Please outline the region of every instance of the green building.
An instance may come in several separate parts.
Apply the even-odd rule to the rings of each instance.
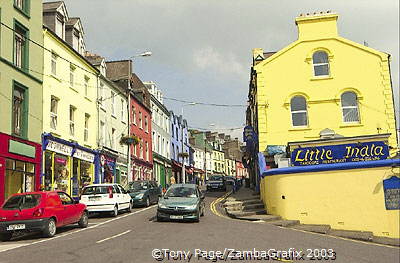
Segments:
[[[0,149],[0,167],[6,167],[0,170],[0,203],[6,198],[13,193],[37,190],[40,186],[40,147],[42,128],[42,92],[43,58],[42,7],[42,1],[30,0],[1,0],[0,5],[0,133],[0,145],[6,145]]]

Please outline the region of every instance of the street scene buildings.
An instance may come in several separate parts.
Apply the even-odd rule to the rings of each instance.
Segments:
[[[396,87],[394,87],[390,54],[343,37],[339,33],[339,14],[331,11],[300,14],[293,19],[297,33],[296,40],[277,50],[270,50],[271,46],[260,47],[254,44],[245,76],[248,86],[242,96],[243,104],[223,103],[223,96],[230,97],[234,93],[202,99],[170,97],[177,87],[162,84],[163,77],[176,78],[173,66],[163,61],[153,67],[164,69],[161,77],[148,70],[137,71],[136,58],[145,60],[153,53],[149,51],[134,53],[121,43],[121,48],[113,42],[99,52],[88,44],[94,44],[93,30],[86,32],[87,21],[70,10],[67,1],[0,0],[0,241],[10,241],[12,247],[0,247],[0,260],[13,258],[31,263],[29,246],[42,246],[46,241],[30,242],[30,237],[19,239],[25,233],[39,232],[46,237],[53,237],[64,225],[77,223],[79,227],[91,229],[101,225],[93,235],[107,234],[93,242],[89,233],[84,241],[78,233],[84,230],[62,229],[75,241],[70,243],[60,235],[59,243],[72,244],[59,251],[50,246],[37,249],[45,254],[60,256],[60,262],[72,261],[67,256],[74,250],[80,258],[83,242],[92,256],[88,262],[120,262],[132,258],[132,245],[150,255],[137,255],[137,262],[160,261],[155,243],[159,247],[172,244],[193,249],[199,244],[187,237],[194,237],[204,247],[216,247],[226,244],[252,245],[280,246],[279,240],[292,249],[290,242],[304,250],[304,246],[333,247],[329,258],[347,254],[345,262],[364,262],[371,257],[375,259],[385,255],[383,263],[395,259],[400,245],[400,155]],[[198,108],[203,107],[243,109],[241,118],[246,122],[239,127],[210,124],[205,128],[194,120],[196,114],[213,121],[214,116]],[[217,72],[220,67],[233,68],[237,76],[242,65],[236,67],[235,59],[219,55],[210,48],[193,56],[200,68],[214,68],[218,78],[225,73]],[[95,247],[104,242],[115,242],[127,255],[114,258],[115,249]],[[105,54],[111,45],[118,51],[108,58]],[[26,253],[13,250],[21,246],[29,247]],[[63,212],[61,216],[49,215],[52,209]],[[175,224],[181,220],[193,221],[197,224]],[[292,256],[277,258],[295,263]],[[356,259],[352,255],[363,250],[363,256]],[[161,221],[173,221],[166,229]],[[114,216],[109,221],[99,213]],[[189,86],[190,73],[186,73],[188,80],[182,86]],[[332,241],[331,235],[345,238]],[[112,29],[104,28],[105,34],[111,34]],[[318,238],[308,232],[321,234]],[[353,239],[367,242],[357,244]],[[163,254],[166,263],[170,258]]]

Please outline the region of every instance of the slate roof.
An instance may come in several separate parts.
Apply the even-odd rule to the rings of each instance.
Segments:
[[[52,2],[47,2],[43,3],[43,11],[46,12],[56,11],[64,2],[62,1],[56,1]]]

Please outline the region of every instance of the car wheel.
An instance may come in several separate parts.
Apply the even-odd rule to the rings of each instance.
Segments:
[[[84,212],[81,217],[78,223],[79,227],[84,228],[86,228],[88,225],[88,213],[86,212]]]
[[[11,233],[3,233],[1,234],[0,235],[0,241],[9,241],[12,237],[13,234]]]
[[[146,207],[149,207],[150,205],[150,199],[148,196],[146,199]]]
[[[46,237],[53,237],[56,233],[56,223],[54,219],[52,218],[50,218],[47,223],[43,232],[43,236]]]
[[[131,202],[130,201],[129,206],[127,210],[128,213],[131,213],[132,211],[133,203]]]
[[[112,215],[113,217],[117,217],[118,215],[118,207],[119,206],[115,205],[113,211],[112,210]]]
[[[194,220],[197,224],[200,220],[200,208],[199,211],[197,211],[195,220]]]

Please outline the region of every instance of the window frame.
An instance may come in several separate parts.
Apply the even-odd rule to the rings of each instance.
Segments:
[[[309,125],[308,113],[307,106],[308,108],[307,100],[304,96],[300,95],[294,95],[290,100],[290,104],[291,122],[292,127],[297,128],[301,128],[308,127]],[[305,105],[305,109],[303,110],[297,110],[293,111],[292,108],[292,100],[297,97],[302,97],[300,98],[304,99]],[[305,113],[306,118],[306,124],[304,125],[294,125],[294,121],[293,116],[294,114],[298,114],[299,113]]]
[[[357,124],[361,123],[361,118],[359,109],[358,96],[356,92],[352,91],[344,91],[340,96],[341,112],[342,118],[342,122],[346,124]],[[355,95],[355,106],[343,106],[343,95],[347,93],[351,93]],[[345,118],[346,117],[344,111],[344,109],[356,109],[357,113],[357,121],[346,121]]]
[[[29,71],[29,28],[25,27],[24,25],[14,18],[13,39],[13,65],[25,72],[28,73]],[[22,65],[18,66],[16,59],[17,61],[17,53],[16,38],[17,34],[21,35],[17,33],[18,28],[19,29],[24,32],[21,38],[24,42],[21,47],[21,64]]]
[[[88,98],[89,90],[89,82],[90,78],[89,77],[85,75],[84,78],[84,95],[87,99]]]
[[[13,79],[12,99],[11,108],[12,116],[11,120],[12,128],[12,134],[18,137],[27,138],[28,129],[28,125],[29,95],[29,91],[28,87],[25,86],[18,82],[14,80]],[[14,92],[16,89],[23,94],[22,104],[21,108],[20,125],[20,131],[18,134],[15,129],[15,125],[14,104]]]
[[[324,50],[318,50],[314,51],[311,57],[313,68],[313,76],[316,78],[320,78],[329,77],[331,74],[329,58],[329,53]],[[320,63],[314,63],[314,55],[317,53],[323,53],[326,55],[327,61],[328,62]],[[316,75],[316,67],[323,66],[327,65],[325,66],[327,66],[328,74],[320,75]]]
[[[29,19],[30,19],[30,9],[31,5],[30,0],[14,0],[13,2],[14,8],[20,12]],[[18,1],[21,1],[22,6],[19,6]]]
[[[70,87],[74,87],[75,79],[75,73],[76,67],[71,64],[70,65],[70,74],[69,81]]]
[[[58,56],[53,50],[51,53],[51,60],[50,67],[51,65],[51,70],[50,70],[52,75],[57,76],[57,60]]]
[[[59,99],[57,97],[53,96],[51,96],[50,103],[50,128],[55,130],[57,129],[58,121],[58,107]],[[55,113],[53,110],[53,101],[55,101]],[[53,120],[55,120],[55,124],[53,128],[52,122],[53,123],[54,123]]]
[[[75,117],[76,109],[78,108],[74,107],[76,106],[70,105],[69,110],[69,132],[70,136],[75,136]]]
[[[87,142],[89,137],[89,127],[90,115],[87,113],[85,113],[84,131],[84,141]]]
[[[115,100],[116,94],[115,92],[111,90],[111,114],[114,118],[115,116]]]

